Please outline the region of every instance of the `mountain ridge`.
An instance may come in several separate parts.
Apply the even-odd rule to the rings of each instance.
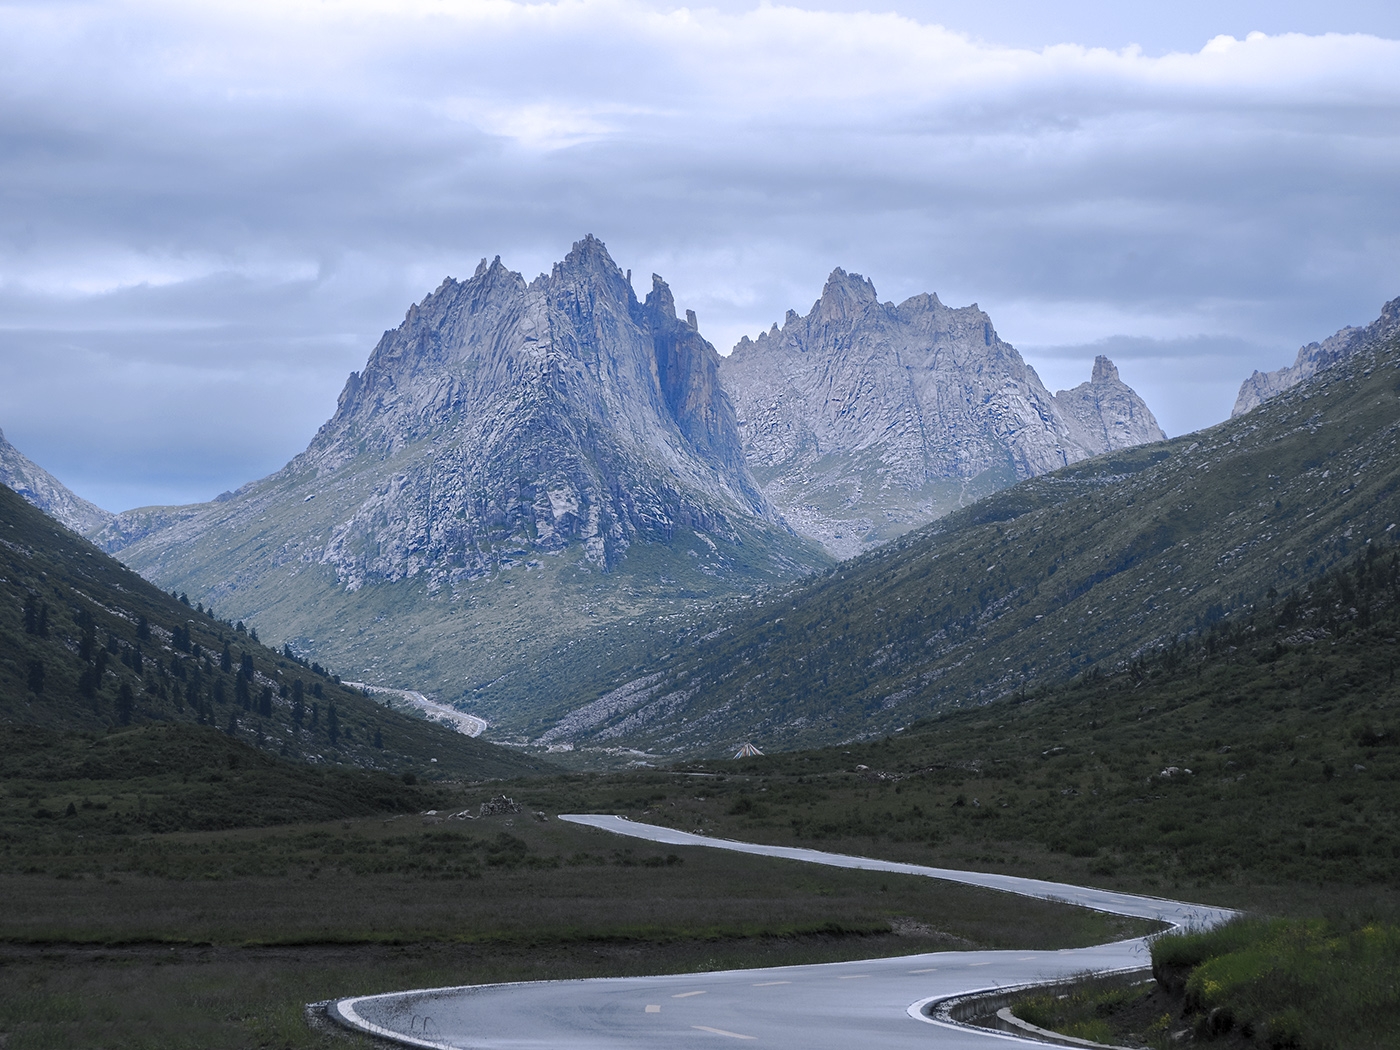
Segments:
[[[837,267],[805,317],[789,310],[781,329],[777,324],[754,340],[744,337],[721,365],[721,374],[735,403],[749,465],[789,524],[840,557],[849,557],[1007,485],[1104,452],[1166,437],[1145,404],[1120,378],[1111,361],[1098,359],[1090,383],[1052,395],[1015,349],[998,337],[989,317],[975,305],[949,309],[932,292],[913,296],[901,303],[881,302],[871,280]]]
[[[1256,371],[1242,383],[1231,413],[1231,419],[1245,414],[1266,400],[1310,378],[1319,371],[1345,360],[1358,351],[1400,331],[1400,297],[1383,304],[1379,318],[1364,327],[1345,327],[1322,341],[1309,343],[1299,349],[1293,365],[1267,372]]]
[[[6,438],[0,429],[0,483],[13,490],[39,509],[78,534],[86,535],[108,526],[115,517],[112,513],[78,496],[46,470],[27,458]]]

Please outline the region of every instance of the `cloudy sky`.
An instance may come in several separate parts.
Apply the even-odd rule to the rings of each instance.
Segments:
[[[664,275],[720,351],[814,300],[835,265],[869,275],[885,299],[931,290],[952,306],[978,302],[1054,390],[1086,379],[1094,353],[1108,352],[1174,435],[1224,419],[1243,376],[1290,362],[1300,344],[1372,319],[1400,287],[1400,6],[1389,0],[1044,3],[1026,0],[817,0],[801,7],[733,0],[687,9],[660,0],[208,2],[0,2],[0,428],[23,452],[108,509],[204,499],[274,470],[305,445],[380,335],[447,275],[465,276],[487,255],[533,277],[588,231],[602,238],[623,268]]]

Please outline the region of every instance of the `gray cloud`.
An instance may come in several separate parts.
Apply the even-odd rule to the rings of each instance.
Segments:
[[[1299,344],[1376,316],[1381,301],[1400,293],[1400,44],[1373,37],[1255,37],[1117,52],[1070,46],[1011,49],[896,16],[774,8],[683,11],[612,0],[562,5],[363,3],[343,14],[316,6],[35,5],[0,8],[0,427],[24,452],[106,507],[205,498],[275,468],[303,446],[381,333],[442,279],[497,253],[527,276],[546,268],[586,231],[603,237],[622,267],[664,274],[720,350],[813,301],[834,265],[866,273],[887,299],[933,290],[952,305],[977,301],[1055,386],[1081,381],[1095,352],[1109,352],[1173,434],[1222,419],[1243,376],[1288,362]],[[1383,10],[1360,3],[1337,7],[1335,29],[1388,27]],[[973,34],[994,41],[1017,7],[985,4]],[[1269,29],[1317,31],[1303,5],[1282,5]],[[971,6],[928,3],[910,10],[927,18],[973,17]],[[1204,5],[1190,5],[1190,25],[1213,25]],[[1099,8],[1082,5],[1081,30]]]

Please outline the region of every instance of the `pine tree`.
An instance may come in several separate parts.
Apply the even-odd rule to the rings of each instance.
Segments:
[[[80,631],[80,641],[79,654],[81,659],[86,662],[93,659],[96,649],[95,623],[93,617],[86,609],[81,609],[77,618]]]
[[[238,705],[245,710],[249,709],[251,705],[250,693],[248,680],[244,675],[241,667],[235,679],[235,699]]]
[[[146,616],[140,615],[137,621],[137,636],[138,640],[149,640],[150,636],[150,627],[149,622]]]
[[[302,727],[305,713],[303,702],[299,695],[293,700],[292,709],[292,719],[296,730],[300,731]]]
[[[384,745],[383,744],[382,733],[380,728],[376,727],[374,735],[374,747],[377,749],[382,749]]]
[[[32,635],[37,634],[38,628],[38,604],[33,595],[28,595],[25,600],[23,607],[24,628],[26,633]]]
[[[37,624],[36,635],[41,638],[49,638],[49,605],[45,602],[40,604]]]
[[[123,681],[120,687],[116,704],[117,715],[119,724],[124,725],[130,725],[134,706],[134,698],[131,686],[128,682]]]
[[[336,746],[340,735],[338,714],[335,704],[332,702],[329,707],[327,717],[327,731],[330,742],[332,746]]]
[[[220,668],[223,672],[227,673],[232,670],[232,654],[228,642],[225,641],[222,654],[220,661]]]
[[[37,695],[42,694],[45,680],[45,667],[42,660],[32,660],[28,662],[27,673],[27,681],[28,689]]]
[[[271,718],[273,711],[273,694],[271,686],[264,686],[260,694],[259,707],[259,714],[266,718]]]

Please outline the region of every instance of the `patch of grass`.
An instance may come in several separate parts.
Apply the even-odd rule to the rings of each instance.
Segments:
[[[1213,930],[1162,936],[1153,945],[1153,964],[1160,983],[1182,994],[1185,1015],[1200,1041],[1239,1036],[1263,1046],[1318,1050],[1367,1050],[1394,1045],[1395,1033],[1400,1030],[1400,926],[1373,922],[1351,926],[1323,920],[1241,919]]]

